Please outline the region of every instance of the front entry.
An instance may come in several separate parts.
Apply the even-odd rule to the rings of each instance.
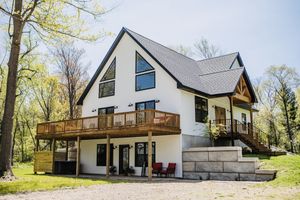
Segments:
[[[119,145],[119,174],[124,174],[126,169],[130,168],[129,167],[129,156],[130,150],[129,145]]]
[[[220,107],[216,106],[215,107],[215,119],[218,124],[222,124],[226,125],[226,112],[225,108]]]

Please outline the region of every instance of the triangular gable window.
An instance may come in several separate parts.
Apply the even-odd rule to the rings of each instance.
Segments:
[[[105,81],[115,79],[116,62],[116,59],[114,59],[105,73],[101,80],[101,81]]]
[[[144,72],[147,71],[154,70],[154,69],[140,54],[136,52],[136,73]]]

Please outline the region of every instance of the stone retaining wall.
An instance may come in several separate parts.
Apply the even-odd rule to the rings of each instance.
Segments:
[[[271,180],[275,178],[276,171],[272,170],[258,170],[259,166],[259,162],[258,158],[242,158],[242,147],[202,147],[200,148],[191,148],[183,151],[183,177],[187,179],[210,180],[234,180],[257,181],[262,181]]]

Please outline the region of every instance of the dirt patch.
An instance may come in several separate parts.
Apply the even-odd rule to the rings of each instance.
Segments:
[[[94,200],[109,199],[113,200],[126,199],[131,200],[170,199],[174,200],[181,199],[188,200],[186,199],[195,200],[213,200],[217,199],[228,200],[236,199],[243,200],[256,199],[254,200],[279,199],[294,199],[300,196],[300,187],[277,187],[265,186],[257,187],[255,182],[236,182],[214,181],[193,182],[191,181],[179,181],[177,182],[164,182],[142,183],[125,183],[115,184],[97,185],[86,187],[82,187],[74,189],[63,189],[52,191],[37,192],[0,196],[0,200],[19,200],[23,199],[32,200],[42,199],[69,200],[78,200],[85,199]]]

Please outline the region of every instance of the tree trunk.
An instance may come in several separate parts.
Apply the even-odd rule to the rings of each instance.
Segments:
[[[287,107],[287,103],[284,99],[283,103],[284,105],[284,109],[286,121],[288,136],[290,141],[291,151],[293,153],[294,153],[293,140],[292,132],[291,129],[289,119],[288,111]]]
[[[13,140],[12,136],[14,111],[15,107],[16,94],[17,82],[17,75],[19,59],[20,50],[20,46],[23,26],[21,17],[22,7],[22,0],[16,0],[14,7],[13,27],[14,27],[12,39],[9,59],[8,64],[8,73],[6,90],[6,94],[4,111],[1,129],[2,137],[1,143],[0,166],[1,170],[0,171],[0,176],[5,175],[9,177],[14,176],[11,167],[12,144]]]

